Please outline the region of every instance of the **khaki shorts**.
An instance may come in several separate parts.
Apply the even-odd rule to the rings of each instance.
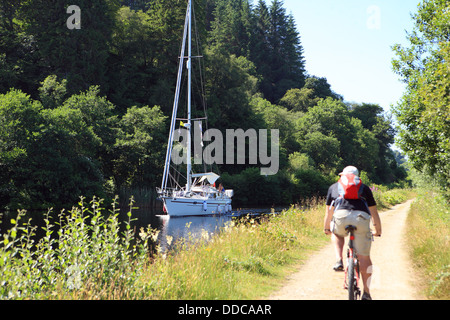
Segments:
[[[356,227],[354,245],[357,254],[365,256],[369,256],[371,247],[372,239],[372,234],[370,228],[370,222],[371,216],[367,213],[363,211],[349,210],[338,210],[334,212],[333,219],[331,225],[331,231],[336,235],[342,237],[346,237],[347,233],[344,228],[349,225],[352,225]]]

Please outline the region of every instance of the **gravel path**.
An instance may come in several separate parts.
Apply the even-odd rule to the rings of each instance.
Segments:
[[[373,300],[412,300],[425,298],[417,290],[414,284],[417,278],[411,266],[405,246],[404,235],[407,231],[406,220],[412,200],[405,203],[398,205],[380,214],[383,230],[382,238],[376,238],[372,244],[371,257],[373,264],[373,273],[371,281],[371,295]],[[332,271],[332,267],[335,261],[334,248],[330,244],[311,256],[307,262],[299,267],[298,272],[294,273],[289,276],[281,290],[267,298],[271,300],[347,300],[347,292],[343,289],[344,273]],[[346,250],[345,246],[344,255]]]

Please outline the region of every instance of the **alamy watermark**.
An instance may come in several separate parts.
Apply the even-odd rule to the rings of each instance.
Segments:
[[[201,122],[195,121],[193,127],[193,150],[194,164],[200,164],[204,163],[208,165],[217,164],[246,164],[246,155],[248,154],[248,164],[253,165],[260,164],[267,167],[260,168],[261,175],[275,175],[279,169],[279,129],[270,129],[270,152],[268,149],[268,142],[269,138],[268,129],[249,129],[245,131],[242,129],[226,129],[225,136],[225,140],[222,132],[217,129],[209,129],[202,133]],[[177,165],[183,164],[187,164],[187,144],[189,132],[186,127],[187,123],[174,132],[173,141],[175,142],[171,156],[172,162]],[[246,153],[246,141],[248,141],[248,153]],[[205,146],[205,141],[210,143]]]
[[[75,5],[71,5],[67,8],[66,13],[72,15],[67,19],[66,24],[67,28],[71,30],[76,29],[81,29],[81,10],[79,6]]]
[[[376,5],[372,5],[367,8],[367,10],[368,18],[366,22],[367,28],[371,30],[380,30],[381,28],[381,8]]]

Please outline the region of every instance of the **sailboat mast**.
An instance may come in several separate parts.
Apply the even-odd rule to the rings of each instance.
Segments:
[[[191,187],[191,172],[192,168],[191,159],[191,82],[192,60],[191,44],[192,36],[192,1],[190,0],[188,1],[189,21],[188,46],[188,60],[187,64],[188,72],[188,98],[187,115],[188,123],[187,130],[188,128],[187,150],[187,180],[186,191],[190,193]]]
[[[161,186],[161,190],[165,191],[167,186],[170,167],[172,149],[173,145],[173,136],[175,128],[176,122],[176,117],[177,113],[180,94],[181,83],[183,71],[186,41],[188,25],[188,22],[190,17],[189,8],[187,8],[186,12],[186,16],[184,28],[182,46],[180,56],[180,60],[177,78],[176,89],[174,100],[170,129],[164,169],[163,177]]]

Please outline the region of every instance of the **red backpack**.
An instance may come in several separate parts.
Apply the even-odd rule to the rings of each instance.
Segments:
[[[347,199],[361,199],[361,197],[363,190],[363,185],[361,179],[353,174],[342,174],[341,177],[338,182],[338,186],[339,196],[344,198]]]
[[[339,208],[343,203],[344,199],[351,200],[361,200],[364,204],[367,209],[367,212],[370,212],[366,199],[362,196],[364,188],[364,186],[359,176],[349,173],[341,174],[341,177],[337,183],[339,196],[332,202],[331,206],[334,206],[335,211],[339,210]]]

